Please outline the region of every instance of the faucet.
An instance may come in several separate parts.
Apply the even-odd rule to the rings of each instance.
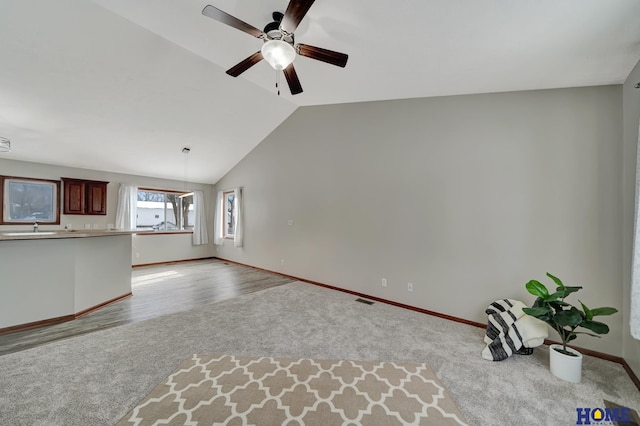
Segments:
[[[38,225],[37,221],[35,222],[34,223],[33,228],[33,232],[37,233],[38,231]]]

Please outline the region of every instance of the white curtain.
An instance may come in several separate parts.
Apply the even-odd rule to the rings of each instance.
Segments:
[[[195,216],[194,227],[192,237],[193,245],[203,245],[208,244],[208,236],[204,203],[204,191],[196,190],[193,195],[193,201]]]
[[[115,228],[122,230],[134,230],[136,227],[137,193],[138,189],[137,186],[129,184],[120,184],[119,188],[117,206],[116,211]]]
[[[234,242],[234,247],[243,247],[243,231],[242,210],[243,212],[242,188],[234,188],[234,213],[235,219]]]
[[[633,255],[632,283],[631,284],[631,302],[630,329],[632,336],[636,339],[640,340],[640,125],[639,123],[638,144],[638,149],[636,170],[635,226],[634,232]]]
[[[223,243],[222,225],[224,218],[223,211],[224,203],[223,196],[223,191],[218,191],[216,199],[216,203],[214,215],[214,245],[222,245]]]

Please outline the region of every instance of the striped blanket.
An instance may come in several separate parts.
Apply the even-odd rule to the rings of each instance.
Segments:
[[[509,357],[514,353],[524,355],[529,355],[533,353],[533,348],[542,344],[548,335],[548,329],[545,323],[535,318],[525,314],[521,309],[527,306],[520,301],[509,299],[502,299],[490,304],[485,312],[488,316],[488,321],[486,333],[484,340],[487,346],[482,352],[482,357],[487,360],[500,361]]]

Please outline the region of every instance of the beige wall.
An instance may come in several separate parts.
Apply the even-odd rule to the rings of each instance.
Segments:
[[[109,224],[114,224],[116,211],[119,183],[131,183],[143,187],[171,190],[184,190],[184,182],[150,177],[122,174],[100,171],[10,160],[2,157],[10,157],[11,153],[0,156],[0,175],[4,175],[58,180],[62,177],[66,177],[108,181],[107,194],[107,215],[67,215],[61,214],[61,225],[41,225],[40,230],[56,230],[63,229],[65,224],[70,224],[73,229],[84,229],[86,225],[100,229],[107,229]],[[158,235],[153,237],[133,237],[132,264],[141,264],[208,257],[215,255],[214,245],[196,246],[191,245],[191,235]],[[209,219],[208,229],[211,236],[213,232],[213,221],[212,216],[214,195],[214,185],[189,183],[189,189],[198,189],[204,192],[206,211]],[[0,232],[4,230],[30,229],[30,226],[0,225]]]
[[[533,298],[524,291],[524,283],[533,278],[549,283],[544,275],[548,270],[571,284],[586,287],[579,297],[589,305],[622,307],[622,211],[620,171],[622,167],[622,86],[596,87],[404,100],[300,108],[217,184],[220,190],[243,185],[245,197],[245,247],[237,250],[228,240],[217,252],[220,257],[483,323],[487,304],[499,298],[516,298],[531,304]],[[582,337],[578,345],[618,356],[622,354],[622,314],[606,319],[613,331],[602,339]],[[407,291],[409,281],[415,285],[412,294]],[[381,278],[388,279],[388,287],[381,287]]]
[[[132,265],[146,265],[156,263],[184,260],[208,258],[215,256],[215,248],[213,245],[213,227],[209,232],[209,239],[210,243],[206,245],[192,246],[192,234],[164,234],[156,235],[142,234],[134,235],[132,239]]]
[[[636,181],[636,164],[638,140],[638,128],[640,120],[640,90],[634,87],[640,80],[640,61],[638,63],[623,85],[624,131],[623,162],[622,189],[623,193],[623,284],[624,315],[623,324],[624,328],[623,337],[623,355],[625,359],[637,375],[640,376],[640,341],[636,340],[631,337],[629,326],[630,312],[631,276],[631,265],[634,229],[634,216],[636,191],[635,187]]]

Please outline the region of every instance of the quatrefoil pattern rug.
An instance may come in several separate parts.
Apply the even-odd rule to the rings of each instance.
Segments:
[[[117,424],[154,425],[216,424],[237,425],[404,425],[409,424],[458,425],[465,424],[464,417],[428,365],[419,363],[372,362],[337,360],[338,361],[261,357],[240,357],[225,355],[194,355],[182,363],[164,382],[159,385],[136,407]]]

